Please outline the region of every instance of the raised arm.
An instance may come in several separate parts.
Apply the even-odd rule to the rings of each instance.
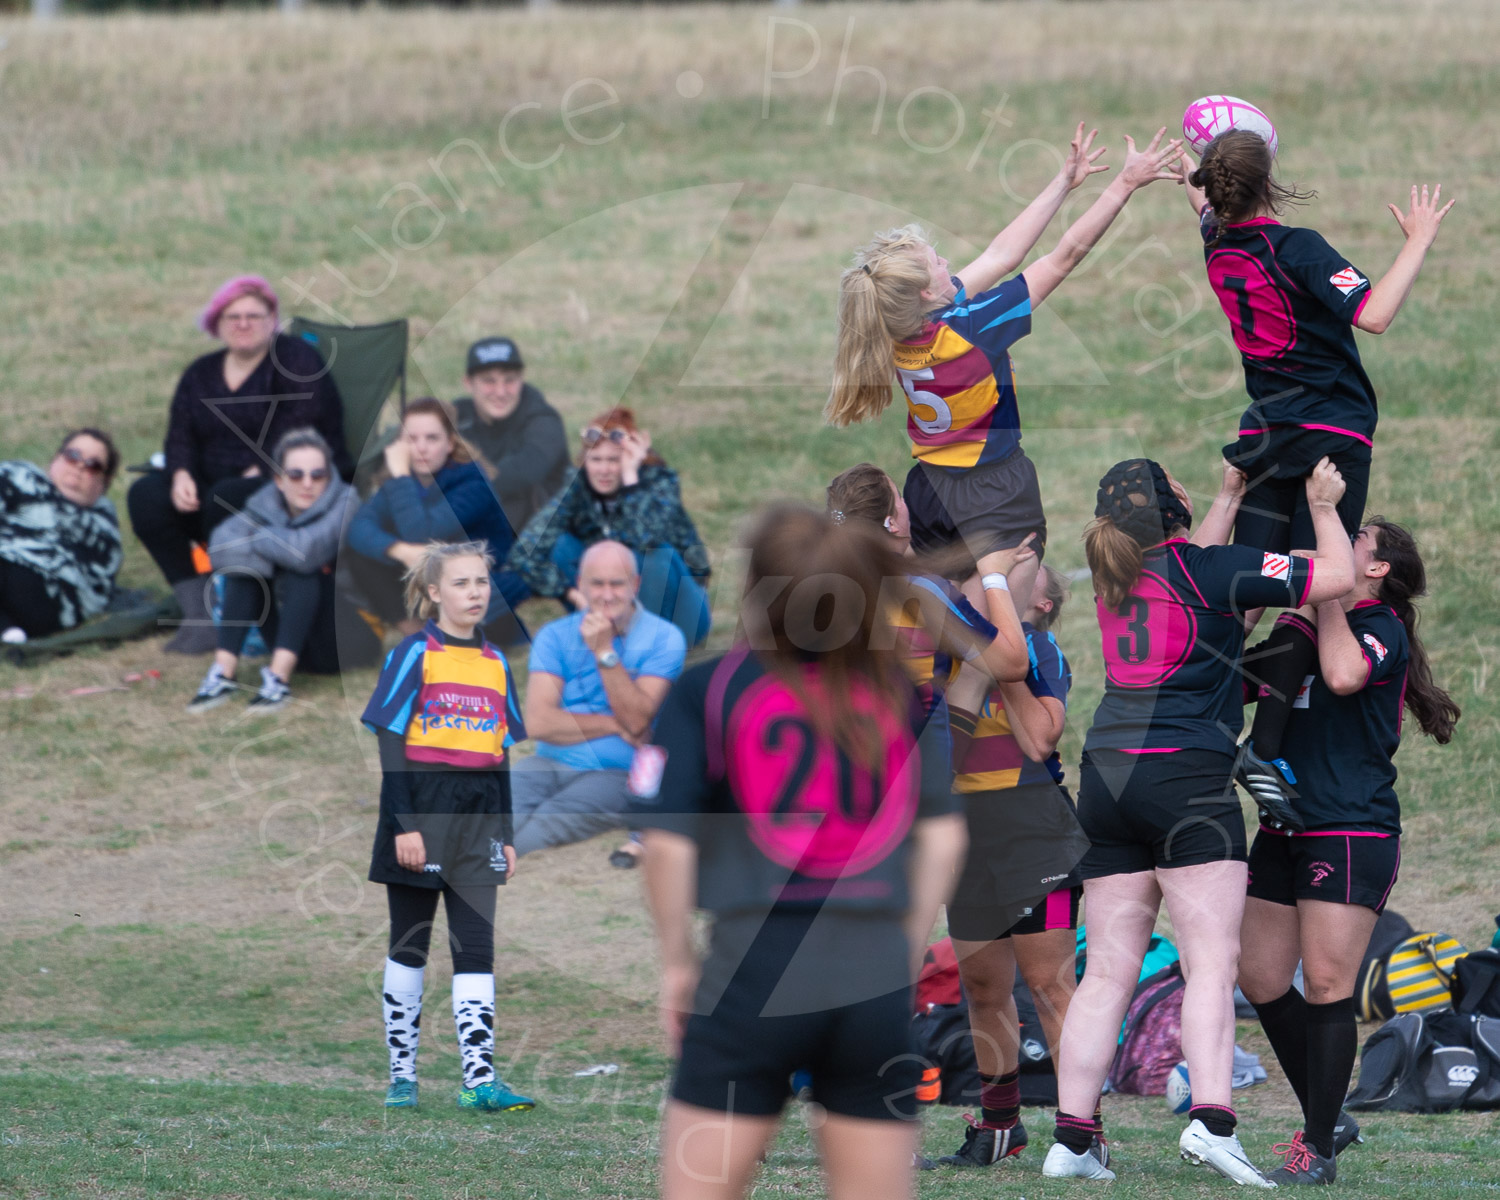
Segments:
[[[1305,486],[1316,539],[1316,548],[1312,557],[1315,568],[1304,603],[1317,605],[1343,597],[1355,584],[1355,570],[1351,540],[1341,521],[1336,507],[1345,490],[1344,480],[1328,458],[1324,457],[1307,478]]]
[[[1441,184],[1430,195],[1427,185],[1421,186],[1420,199],[1415,183],[1411,189],[1411,208],[1405,215],[1393,204],[1387,204],[1406,240],[1391,268],[1373,285],[1356,321],[1356,326],[1363,331],[1378,334],[1385,332],[1407,299],[1422,267],[1427,252],[1435,240],[1441,222],[1456,201],[1439,208]]]
[[[1179,158],[1177,180],[1184,189],[1184,193],[1195,214],[1201,217],[1208,204],[1207,196],[1204,190],[1193,185],[1190,181],[1190,176],[1197,166],[1185,150]]]
[[[1223,477],[1220,489],[1210,507],[1199,522],[1191,540],[1197,546],[1220,546],[1228,544],[1237,514],[1246,492],[1247,480],[1246,474],[1225,460],[1223,464]]]
[[[1057,248],[1031,265],[1025,272],[1032,308],[1038,307],[1084,258],[1102,236],[1135,191],[1158,179],[1178,179],[1177,175],[1165,168],[1180,155],[1181,143],[1177,138],[1160,147],[1166,129],[1162,126],[1144,151],[1138,151],[1132,138],[1126,135],[1127,155],[1120,174],[1086,212],[1066,231]]]
[[[1095,165],[1096,160],[1106,152],[1106,148],[1091,149],[1097,128],[1084,135],[1085,123],[1079,122],[1064,165],[1038,196],[992,240],[988,247],[973,262],[956,272],[969,296],[988,290],[1019,267],[1058,211],[1069,192],[1080,185],[1089,175],[1108,170],[1108,165]]]

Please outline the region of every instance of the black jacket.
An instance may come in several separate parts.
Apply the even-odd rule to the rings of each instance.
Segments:
[[[493,488],[513,529],[521,529],[534,513],[562,487],[570,469],[567,440],[561,416],[547,402],[541,390],[525,382],[517,409],[505,420],[490,422],[479,417],[472,397],[462,397],[454,401],[459,432],[479,451],[494,469]]]

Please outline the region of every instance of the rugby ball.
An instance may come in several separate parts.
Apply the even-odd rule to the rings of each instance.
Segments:
[[[1165,1100],[1171,1112],[1175,1114],[1184,1114],[1192,1107],[1192,1101],[1189,1084],[1188,1068],[1186,1062],[1179,1062],[1167,1076],[1165,1088]]]
[[[1200,157],[1214,138],[1231,129],[1242,129],[1257,133],[1268,143],[1273,158],[1277,154],[1278,140],[1276,129],[1268,116],[1256,106],[1240,98],[1224,95],[1208,95],[1192,102],[1184,113],[1182,127],[1184,139],[1195,154]]]

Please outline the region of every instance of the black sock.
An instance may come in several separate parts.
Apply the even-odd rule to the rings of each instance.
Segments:
[[[1259,699],[1250,737],[1255,753],[1264,761],[1280,757],[1282,738],[1294,703],[1306,676],[1314,672],[1317,659],[1317,643],[1307,622],[1294,614],[1283,614],[1276,622],[1268,638],[1262,643],[1254,660],[1243,664],[1252,681],[1259,680]]]
[[[1077,1156],[1088,1152],[1095,1133],[1095,1121],[1091,1118],[1079,1118],[1058,1109],[1054,1134],[1055,1140],[1065,1146]]]
[[[1323,1157],[1334,1157],[1334,1131],[1355,1063],[1358,1041],[1354,1003],[1351,997],[1324,1004],[1307,1004],[1307,1075],[1308,1097],[1305,1114],[1304,1141]]]
[[[1230,1136],[1234,1131],[1237,1124],[1237,1117],[1232,1109],[1216,1105],[1193,1105],[1188,1112],[1189,1120],[1199,1120],[1211,1134],[1218,1137]]]
[[[1290,987],[1284,995],[1275,1000],[1254,1006],[1274,1053],[1297,1097],[1305,1118],[1308,1107],[1308,1006],[1302,994]]]

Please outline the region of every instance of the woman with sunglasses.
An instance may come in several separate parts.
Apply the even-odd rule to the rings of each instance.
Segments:
[[[119,453],[107,434],[89,427],[68,433],[46,470],[26,461],[0,462],[0,642],[13,645],[71,628],[105,609],[124,556],[116,511],[105,495],[119,465]]]
[[[331,448],[333,466],[347,479],[353,468],[344,445],[342,401],[322,358],[309,343],[278,331],[278,297],[265,279],[258,276],[237,276],[219,287],[201,316],[198,327],[224,346],[193,361],[182,374],[171,404],[164,449],[165,470],[146,473],[128,490],[127,503],[133,528],[171,586],[185,620],[165,649],[182,653],[205,653],[214,649],[214,629],[208,613],[206,587],[194,559],[194,544],[207,545],[217,524],[240,510],[271,473],[270,451],[287,431],[312,425]]]
[[[216,526],[209,550],[224,589],[215,659],[187,710],[198,713],[221,705],[236,691],[235,672],[250,628],[259,628],[272,651],[270,661],[260,669],[260,686],[248,703],[256,711],[275,711],[290,701],[289,679],[298,666],[309,673],[334,674],[342,668],[374,666],[381,646],[370,627],[335,593],[333,565],[343,533],[356,501],[353,489],[336,475],[329,445],[314,428],[290,430],[274,447],[274,476],[246,501],[243,510]]]
[[[576,586],[579,561],[589,545],[601,540],[616,540],[630,547],[637,557],[641,583],[639,601],[651,612],[678,625],[691,647],[705,640],[712,616],[706,590],[710,574],[708,553],[682,503],[677,474],[652,450],[650,434],[638,428],[632,410],[617,406],[589,423],[583,431],[579,469],[571,481],[525,525],[512,549],[506,565],[522,577],[533,593],[563,599],[577,609],[585,606]]]

